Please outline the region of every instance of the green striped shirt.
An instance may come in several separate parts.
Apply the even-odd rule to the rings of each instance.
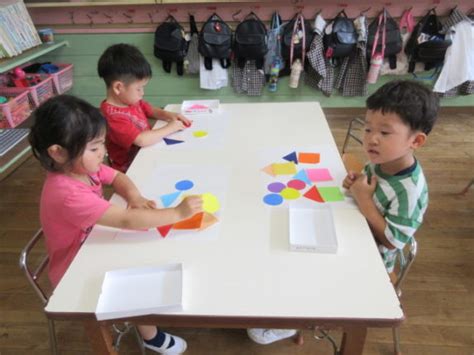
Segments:
[[[369,178],[375,174],[378,182],[376,188],[373,199],[379,211],[385,219],[386,223],[385,236],[396,249],[389,249],[381,245],[378,246],[388,272],[393,271],[395,265],[397,254],[402,251],[407,242],[413,237],[416,231],[422,223],[423,217],[428,205],[428,190],[426,181],[423,172],[419,163],[417,163],[415,169],[411,172],[404,175],[388,175],[382,172],[380,166],[370,163],[365,166],[364,171]]]

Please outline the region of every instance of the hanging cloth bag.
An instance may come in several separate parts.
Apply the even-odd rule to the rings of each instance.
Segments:
[[[190,15],[190,38],[187,56],[185,58],[185,71],[189,74],[199,74],[200,62],[198,47],[199,37],[198,39],[199,32],[193,15]]]
[[[265,56],[264,70],[265,74],[270,74],[272,66],[278,65],[280,70],[283,66],[283,59],[281,55],[281,31],[282,27],[280,15],[276,11],[272,16],[270,28],[268,31],[268,51]]]
[[[384,56],[385,52],[386,38],[386,15],[384,10],[378,17],[378,23],[373,44],[372,49],[370,60],[370,65],[367,77],[367,82],[371,84],[376,83],[378,78],[383,61]],[[381,35],[382,42],[379,48],[378,43],[381,28],[382,30],[382,37]]]
[[[290,54],[289,63],[291,67],[289,86],[292,88],[297,88],[299,83],[300,77],[304,67],[305,62],[306,50],[306,38],[305,23],[304,18],[301,13],[297,15],[294,23],[290,48]],[[301,44],[301,59],[297,59],[293,62],[293,58],[295,54],[295,45],[298,45]]]

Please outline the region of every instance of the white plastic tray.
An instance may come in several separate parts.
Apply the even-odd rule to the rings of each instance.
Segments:
[[[190,100],[188,101],[183,101],[181,108],[181,113],[185,115],[202,114],[209,114],[215,112],[219,109],[220,101],[218,100]]]

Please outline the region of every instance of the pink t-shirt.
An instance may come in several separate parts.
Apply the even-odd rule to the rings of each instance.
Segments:
[[[91,186],[60,173],[48,173],[42,192],[40,206],[40,218],[42,227],[46,237],[46,245],[49,257],[49,276],[51,283],[55,288],[77,253],[81,245],[94,225],[111,205],[109,201],[105,200],[102,193],[102,184],[111,184],[116,176],[117,171],[105,165],[101,165],[100,169],[96,174],[90,175]]]

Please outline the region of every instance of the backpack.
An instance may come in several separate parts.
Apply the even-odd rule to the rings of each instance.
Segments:
[[[234,34],[234,53],[240,68],[244,68],[246,60],[256,60],[257,69],[263,69],[264,59],[268,49],[267,29],[263,23],[254,12],[251,12],[237,27]]]
[[[429,70],[435,67],[439,67],[443,64],[446,51],[452,43],[451,40],[446,40],[444,34],[440,33],[442,26],[438,18],[434,9],[431,9],[419,22],[412,33],[406,45],[405,50],[409,60],[409,72],[413,73],[416,62],[423,62],[425,65],[425,70]]]
[[[329,33],[325,32],[323,39],[325,50],[325,56],[328,58],[337,58],[350,56],[356,47],[358,36],[352,20],[348,18],[344,10],[338,13],[332,22],[332,31]],[[330,28],[328,25],[326,29]]]
[[[402,49],[402,40],[400,30],[398,25],[394,19],[390,15],[387,10],[383,10],[385,16],[385,46],[384,57],[388,57],[391,69],[396,69],[396,56]],[[376,35],[376,33],[378,26],[378,18],[382,13],[373,20],[369,26],[368,30],[367,51],[367,57],[370,58],[370,55]],[[376,52],[381,52],[381,44],[377,44]],[[382,35],[382,28],[380,28],[379,33],[379,37],[383,36]]]
[[[292,64],[289,61],[291,54],[291,42],[293,37],[294,25],[298,14],[293,17],[293,19],[284,25],[283,25],[281,37],[281,52],[282,56],[288,64],[289,67]],[[305,42],[305,51],[308,52],[312,39],[312,35],[313,33],[310,22],[305,20],[304,22]],[[297,43],[293,43],[293,56],[296,58],[302,58],[303,44],[301,40]]]
[[[165,21],[158,26],[155,32],[154,45],[154,55],[158,58],[162,60],[162,65],[165,72],[170,73],[171,71],[172,62],[177,62],[177,72],[179,76],[183,75],[183,65],[184,59],[187,53],[188,43],[185,38],[185,33],[183,27],[178,23],[174,17],[170,15]]]
[[[204,62],[206,70],[212,70],[212,58],[220,59],[221,65],[224,69],[230,67],[230,60],[232,49],[232,32],[229,26],[215,13],[213,13],[204,24],[200,32],[198,49],[200,54],[204,57]]]

